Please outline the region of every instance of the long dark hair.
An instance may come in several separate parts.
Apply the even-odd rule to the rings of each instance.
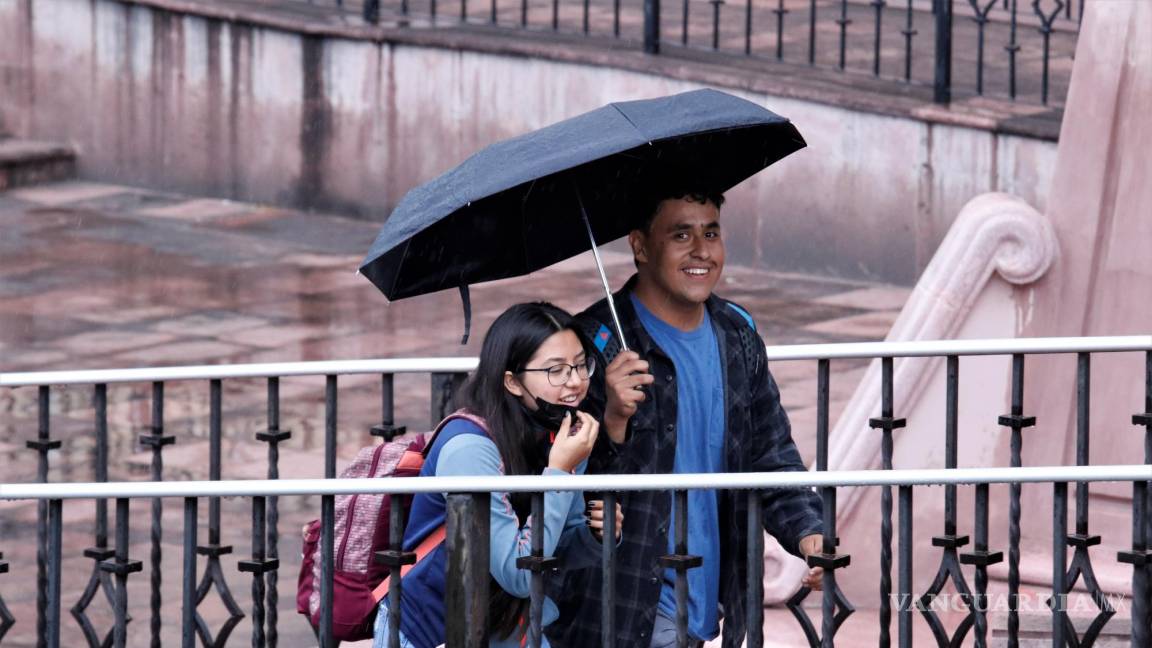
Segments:
[[[504,372],[519,373],[546,340],[556,333],[567,330],[573,331],[587,352],[587,342],[576,327],[572,315],[546,301],[512,305],[495,320],[485,336],[480,353],[478,367],[457,393],[456,405],[484,418],[487,422],[489,435],[497,447],[503,463],[505,474],[514,475],[539,474],[546,466],[547,459],[535,429],[524,413],[519,399],[505,389]],[[515,632],[528,607],[528,601],[512,596],[497,586],[491,588],[492,596],[490,610],[491,627],[498,636],[507,637]],[[530,512],[531,495],[527,493],[511,494],[512,505],[521,524],[525,523]]]
[[[520,373],[545,340],[555,334],[566,330],[573,331],[587,351],[587,345],[569,313],[547,302],[514,304],[496,319],[485,336],[479,358],[479,365],[457,394],[456,405],[482,417],[487,421],[490,435],[499,450],[506,475],[538,474],[546,467],[546,456],[540,452],[536,430],[524,414],[519,398],[505,388],[504,372]],[[513,497],[517,514],[524,520],[530,510],[530,494],[524,493]]]

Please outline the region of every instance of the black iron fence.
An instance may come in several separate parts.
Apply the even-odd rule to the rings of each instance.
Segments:
[[[275,625],[266,614],[276,608],[264,600],[267,576],[276,572],[278,561],[266,557],[263,532],[266,501],[274,497],[315,494],[329,501],[339,494],[386,493],[395,498],[416,492],[447,492],[447,548],[450,557],[446,594],[447,646],[477,648],[488,645],[488,494],[495,490],[533,493],[533,510],[543,511],[543,491],[588,490],[603,492],[608,496],[639,490],[673,490],[677,509],[684,514],[688,489],[740,490],[749,501],[748,602],[760,602],[763,597],[763,544],[759,503],[769,489],[818,487],[828,499],[839,487],[898,487],[900,504],[899,581],[893,595],[899,620],[898,645],[913,646],[912,621],[916,612],[924,616],[940,646],[960,645],[973,627],[976,646],[987,646],[987,597],[978,580],[974,592],[964,584],[953,554],[958,590],[969,611],[952,637],[943,632],[933,600],[940,593],[937,587],[918,597],[912,590],[912,511],[914,486],[975,484],[978,494],[993,484],[1050,483],[1053,491],[1053,584],[1050,597],[1052,646],[1092,646],[1103,622],[1078,637],[1068,614],[1069,583],[1085,573],[1077,556],[1069,567],[1063,550],[1077,538],[1067,534],[1068,485],[1110,482],[1133,483],[1133,548],[1117,558],[1134,566],[1131,594],[1131,646],[1149,646],[1148,605],[1147,483],[1152,477],[1152,466],[1123,466],[865,471],[684,475],[476,478],[416,478],[401,480],[280,480],[197,482],[169,482],[159,485],[136,484],[4,485],[0,493],[6,499],[39,499],[46,509],[44,559],[44,615],[37,645],[61,646],[62,600],[61,584],[63,500],[112,498],[116,501],[117,535],[112,558],[100,563],[101,570],[116,576],[110,597],[116,616],[110,636],[91,645],[127,646],[129,574],[140,570],[140,563],[128,557],[129,499],[182,497],[184,517],[183,580],[181,631],[183,647],[226,645],[232,621],[212,635],[198,611],[204,585],[220,567],[212,558],[230,547],[198,545],[198,507],[200,498],[248,497],[252,504],[252,559],[238,561],[240,571],[252,573],[252,646],[276,646]],[[810,563],[825,567],[819,632],[803,610],[797,611],[812,646],[833,646],[839,626],[855,611],[837,587],[837,570],[849,566],[849,556],[835,554],[835,524],[825,527],[825,553],[810,557]],[[533,567],[549,564],[537,542],[522,568],[534,570],[527,644],[536,648],[540,645],[544,570]],[[320,625],[319,645],[331,646],[332,583],[329,579],[321,591],[322,609],[329,610]],[[762,607],[749,604],[747,646],[763,647]],[[610,622],[615,612],[613,590],[605,589],[603,647],[614,646]],[[678,602],[677,617],[680,645],[686,646],[687,599]],[[977,576],[993,555],[979,549],[960,562],[977,565]],[[615,567],[614,543],[603,543],[602,567],[611,574]],[[403,581],[396,579],[388,593],[391,610],[398,614]],[[324,543],[322,573],[332,573],[333,542]],[[397,542],[402,528],[397,525],[393,547],[384,558],[403,557]],[[686,566],[677,570],[677,590],[687,588]],[[684,566],[694,557],[677,554],[665,557]],[[208,555],[209,562],[201,573],[197,556]],[[396,646],[398,624],[392,623],[390,641]],[[243,617],[243,611],[231,600],[234,616]],[[677,545],[685,545],[684,532],[678,532]],[[1108,614],[1112,611],[1107,598],[1100,599]],[[606,532],[613,532],[611,516],[606,521]],[[543,525],[542,516],[533,516],[534,525]],[[1009,630],[1010,645],[1018,637]],[[880,645],[891,644],[885,634]]]
[[[1086,0],[480,0],[312,0],[362,15],[364,21],[412,27],[449,27],[466,24],[535,31],[547,31],[610,39],[652,54],[685,55],[704,50],[756,60],[792,63],[930,88],[935,102],[946,104],[955,99],[986,95],[1037,105],[1062,105],[1070,79],[1072,56]]]
[[[131,611],[128,579],[145,564],[130,555],[131,498],[151,498],[147,643],[159,646],[166,621],[163,611],[162,497],[183,497],[183,515],[180,634],[183,646],[224,646],[245,613],[231,592],[221,558],[234,550],[222,537],[221,497],[251,497],[250,557],[236,563],[237,570],[251,574],[251,645],[277,646],[280,627],[278,497],[314,494],[321,496],[321,645],[330,647],[335,495],[360,492],[392,493],[445,492],[449,494],[448,549],[465,568],[450,570],[448,646],[485,646],[487,615],[464,613],[487,608],[487,493],[496,490],[534,492],[533,510],[542,510],[544,490],[602,491],[609,511],[618,492],[669,489],[684,521],[688,489],[739,489],[754,504],[771,488],[816,487],[825,507],[823,551],[808,561],[825,568],[819,619],[812,620],[803,603],[812,593],[802,588],[788,603],[811,646],[832,646],[840,626],[855,610],[837,583],[851,557],[837,553],[837,492],[845,486],[878,487],[882,492],[879,608],[880,645],[892,644],[892,614],[897,615],[897,645],[913,646],[913,618],[920,613],[939,646],[961,645],[971,631],[976,646],[988,645],[988,567],[1005,559],[1002,550],[989,546],[989,484],[1010,483],[1007,641],[1014,646],[1019,638],[1021,483],[1052,483],[1051,645],[1091,646],[1116,611],[1094,576],[1092,551],[1102,540],[1088,528],[1089,483],[1111,481],[1131,482],[1131,547],[1114,558],[1131,566],[1131,646],[1152,646],[1149,610],[1152,454],[1152,338],[1146,337],[834,345],[770,348],[769,359],[817,361],[816,473],[549,477],[415,478],[400,480],[336,480],[338,376],[359,373],[381,374],[381,422],[371,433],[388,440],[403,431],[393,417],[393,376],[405,372],[432,373],[431,421],[450,410],[451,395],[474,359],[309,363],[0,375],[0,387],[36,388],[38,430],[27,445],[36,455],[38,484],[0,484],[0,500],[36,500],[36,636],[40,647],[61,645],[64,602],[74,594],[62,590],[64,499],[95,500],[93,545],[82,553],[91,562],[89,582],[69,610],[89,646],[128,646]],[[1091,354],[1142,350],[1145,364],[1143,407],[1131,420],[1143,429],[1145,466],[1091,466],[1088,461]],[[1022,431],[1036,423],[1023,409],[1025,356],[1038,353],[1075,353],[1077,358],[1077,467],[1021,468]],[[881,414],[868,422],[882,434],[883,470],[828,472],[830,364],[834,359],[881,358],[882,392]],[[960,357],[992,354],[1012,356],[1011,410],[996,420],[1011,433],[1011,468],[957,468]],[[946,357],[945,470],[892,470],[893,432],[904,426],[893,401],[894,357]],[[324,374],[324,480],[278,479],[278,445],[289,437],[280,427],[280,377]],[[255,377],[267,380],[267,426],[255,438],[268,445],[267,480],[221,481],[223,380]],[[165,383],[188,380],[209,382],[208,481],[164,481],[162,454],[178,440],[164,428]],[[151,381],[152,426],[138,441],[152,452],[151,481],[108,483],[108,384]],[[52,453],[62,442],[52,438],[52,385],[93,385],[95,483],[47,483]],[[763,542],[760,506],[749,506],[748,646],[762,646]],[[914,486],[944,485],[943,533],[917,542],[912,521]],[[1077,631],[1063,602],[1079,582],[1099,608],[1088,630]],[[927,592],[912,592],[913,552],[940,551],[939,567]],[[959,534],[958,489],[971,484],[975,490],[972,551],[962,552],[970,538]],[[959,594],[961,620],[949,631],[933,603],[948,585]],[[112,628],[101,634],[90,619],[90,607],[101,595],[113,610]],[[538,645],[543,573],[535,569],[530,644]],[[221,626],[212,629],[200,607],[214,590],[226,611]],[[16,622],[0,595],[0,643]],[[614,543],[603,544],[602,567],[609,576],[615,571]],[[615,611],[610,578],[606,578],[604,620],[608,627]],[[31,565],[0,563],[0,571],[33,576]],[[394,519],[391,557],[399,556],[402,521]],[[1076,521],[1068,528],[1069,483],[1075,483]],[[207,542],[203,542],[198,506],[208,498]],[[108,499],[115,499],[115,538],[109,538]],[[680,560],[677,587],[684,588],[690,561]],[[10,574],[0,579],[0,594],[19,587]],[[541,547],[522,568],[544,564]],[[678,627],[685,628],[686,608],[680,605]],[[898,517],[893,509],[892,488],[898,488]],[[398,578],[389,596],[403,596]],[[604,633],[603,646],[612,646],[612,633]],[[605,535],[615,532],[609,515]],[[685,548],[682,526],[676,543]]]

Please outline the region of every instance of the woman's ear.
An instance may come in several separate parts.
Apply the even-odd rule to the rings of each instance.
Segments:
[[[504,385],[506,390],[513,395],[517,397],[522,397],[524,393],[523,388],[512,372],[506,371],[504,375]]]

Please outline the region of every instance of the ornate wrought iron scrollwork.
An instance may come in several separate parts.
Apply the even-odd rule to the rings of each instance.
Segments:
[[[988,583],[987,567],[1003,562],[1003,553],[990,551],[988,546],[989,526],[989,488],[987,484],[977,484],[976,491],[975,538],[973,551],[960,554],[960,563],[975,566],[974,622],[975,632],[975,645],[979,648],[987,647],[988,631],[987,617],[988,603],[987,595]]]
[[[212,547],[198,547],[197,552],[208,557],[207,565],[196,590],[196,607],[195,620],[197,632],[203,644],[212,648],[221,648],[225,646],[232,631],[245,615],[233,597],[225,579],[218,556],[231,551],[231,547],[210,546]],[[214,637],[206,621],[197,609],[213,590],[217,593],[229,615]]]
[[[984,62],[985,38],[985,32],[986,26],[989,21],[988,15],[994,7],[997,0],[990,0],[982,6],[980,0],[968,0],[971,7],[976,15],[972,18],[977,24],[977,94],[983,94]]]
[[[1099,611],[1082,637],[1078,637],[1074,626],[1068,615],[1062,614],[1065,635],[1072,646],[1091,646],[1107,623],[1115,614],[1115,610],[1106,597],[1097,582],[1089,553],[1090,547],[1100,544],[1100,536],[1090,534],[1088,526],[1088,484],[1081,483],[1076,486],[1077,514],[1075,533],[1066,535],[1066,544],[1074,548],[1073,560],[1064,578],[1063,594],[1070,594],[1081,576],[1093,602]],[[1077,465],[1084,466],[1089,465],[1088,451],[1090,430],[1089,401],[1091,375],[1090,354],[1079,352],[1077,370]],[[1050,598],[1048,602],[1050,608],[1055,604]]]
[[[162,525],[163,503],[160,498],[153,498],[151,504],[150,553],[150,609],[151,613],[150,620],[151,646],[157,648],[161,646],[162,572]],[[175,436],[164,436],[164,382],[158,381],[153,383],[152,396],[152,423],[149,429],[149,434],[141,435],[138,442],[143,446],[152,450],[151,477],[153,481],[163,481],[163,453],[164,446],[175,444]]]
[[[961,570],[957,549],[968,542],[967,536],[944,535],[934,537],[932,542],[934,546],[942,547],[944,551],[936,576],[926,593],[917,600],[917,607],[927,622],[939,646],[958,646],[962,644],[967,633],[975,623],[975,611],[972,594]],[[962,603],[968,610],[967,615],[963,618],[953,634],[949,635],[941,619],[933,608],[933,603],[950,580]]]
[[[839,28],[839,51],[838,66],[841,70],[845,69],[846,63],[847,35],[847,28],[854,21],[848,17],[848,0],[841,0],[840,7],[840,15],[835,21]]]
[[[836,532],[836,487],[825,487],[821,489],[823,512],[823,544],[821,553],[808,556],[808,565],[824,569],[821,632],[818,634],[808,615],[801,607],[811,590],[804,586],[787,601],[786,606],[799,623],[810,645],[814,648],[821,645],[825,641],[830,644],[841,626],[855,610],[840,588],[836,580],[836,571],[850,565],[850,555],[835,554],[835,548],[840,544]],[[829,397],[830,365],[829,359],[819,359],[817,374],[817,437],[816,471],[826,471],[828,466]]]
[[[943,552],[937,572],[930,587],[917,601],[917,606],[928,624],[939,646],[959,646],[976,621],[973,596],[961,569],[958,549],[968,544],[969,540],[967,536],[957,534],[957,522],[956,485],[947,485],[945,489],[945,525],[944,534],[932,538],[932,545],[941,548]],[[949,355],[946,362],[945,469],[957,468],[958,438],[959,356]],[[933,608],[933,602],[950,580],[961,602],[968,612],[950,636],[940,617]]]
[[[48,560],[46,555],[48,540],[48,502],[40,501],[37,506],[37,541],[36,610],[37,636],[43,637],[47,635],[48,581]],[[62,441],[50,439],[49,421],[50,417],[50,387],[43,385],[38,387],[38,430],[36,439],[26,441],[26,447],[38,453],[37,468],[37,482],[47,483],[49,468],[49,452],[61,448]]]
[[[786,606],[796,619],[800,625],[810,646],[819,646],[819,636],[809,617],[802,609],[802,604],[812,590],[803,586],[787,601]]]
[[[220,523],[221,519],[219,498],[213,496],[209,501],[209,538],[207,546],[197,546],[196,552],[207,557],[205,569],[196,590],[195,603],[197,610],[195,616],[196,629],[204,645],[215,648],[224,646],[231,632],[244,616],[231,593],[220,564],[220,556],[231,553],[233,547],[221,544]],[[222,380],[213,378],[210,382],[209,424],[209,480],[216,481],[221,479],[222,394]],[[214,589],[230,615],[214,637],[210,629],[198,610],[199,606]]]
[[[891,600],[892,584],[892,541],[893,537],[892,514],[893,510],[892,491],[891,486],[883,486],[881,492],[881,559],[879,620],[880,624],[880,646],[890,645]],[[906,427],[906,418],[894,418],[894,368],[893,357],[884,357],[881,364],[882,370],[881,416],[869,419],[869,428],[881,430],[882,469],[891,470],[894,447],[893,431]]]
[[[880,74],[882,31],[882,22],[883,12],[887,5],[886,0],[873,0],[869,3],[874,9],[875,13],[874,18],[874,41],[873,64],[873,75],[878,77]]]
[[[907,0],[905,15],[905,27],[901,31],[905,41],[904,72],[904,78],[905,82],[911,82],[912,43],[913,38],[918,34],[918,30],[914,29],[914,23],[913,0]]]
[[[269,377],[267,381],[267,396],[268,430],[256,434],[257,440],[268,444],[268,462],[267,479],[272,480],[279,479],[279,444],[292,437],[291,430],[280,430],[279,377]],[[278,609],[279,605],[278,584],[278,568],[270,568],[265,575],[266,619],[267,626],[266,643],[271,648],[278,646]],[[266,534],[267,558],[278,563],[279,523],[279,514],[278,497],[272,496],[267,499]],[[392,440],[387,434],[394,436],[404,433],[405,429],[391,426],[391,375],[385,375],[386,394],[385,399],[385,415],[382,423],[389,428],[383,431],[386,440]],[[378,426],[372,428],[371,435],[378,436]]]
[[[1147,645],[1152,639],[1152,614],[1149,609],[1149,581],[1152,576],[1152,553],[1149,549],[1149,542],[1152,538],[1152,515],[1148,514],[1152,507],[1152,482],[1133,482],[1132,525],[1132,549],[1118,552],[1117,558],[1119,562],[1133,565],[1133,583],[1131,621],[1131,634],[1134,645]],[[1152,350],[1145,354],[1146,375],[1144,412],[1132,415],[1132,424],[1144,427],[1145,464],[1152,465]]]
[[[776,60],[783,60],[783,43],[784,17],[791,11],[785,8],[784,0],[778,0],[777,7],[771,11],[776,15]]]
[[[1073,534],[1068,536],[1068,543],[1075,548],[1073,558],[1065,579],[1065,594],[1069,594],[1082,576],[1091,599],[1099,611],[1081,637],[1077,638],[1077,634],[1072,621],[1066,614],[1063,618],[1066,636],[1074,646],[1092,646],[1107,623],[1117,612],[1111,604],[1097,582],[1087,549],[1091,545],[1100,543],[1099,536],[1086,537]],[[1051,608],[1052,602],[1050,598],[1048,603]]]
[[[1040,21],[1041,25],[1038,29],[1043,37],[1042,82],[1042,103],[1047,106],[1049,90],[1050,42],[1053,31],[1053,25],[1056,19],[1065,7],[1065,0],[1053,0],[1055,6],[1050,13],[1045,13],[1041,7],[1042,0],[1032,0],[1033,11]]]
[[[69,611],[79,625],[90,648],[109,648],[113,643],[115,627],[110,627],[102,638],[87,613],[98,593],[103,593],[109,608],[114,614],[116,607],[115,586],[109,572],[100,567],[102,562],[115,556],[115,551],[108,547],[108,535],[107,504],[106,500],[96,500],[95,508],[94,546],[84,550],[83,555],[93,560],[92,571],[88,582],[80,598]],[[99,384],[94,389],[93,402],[95,414],[95,480],[99,483],[108,481],[107,385]]]
[[[1010,488],[1009,515],[1008,596],[1009,606],[1007,624],[1010,646],[1015,646],[1014,642],[1019,633],[1019,595],[1020,577],[1019,573],[1021,530],[1021,483],[1011,483]],[[1036,417],[1023,415],[1023,400],[1025,359],[1023,354],[1013,354],[1012,379],[1011,413],[998,417],[998,424],[1011,428],[1010,453],[1010,466],[1015,467],[1022,467],[1023,430],[1036,425]]]
[[[106,550],[108,554],[103,557],[89,556],[94,558],[93,569],[85,589],[80,598],[70,611],[73,617],[80,626],[89,647],[94,648],[109,648],[113,642],[114,628],[109,628],[102,638],[91,619],[87,614],[87,610],[95,600],[97,593],[102,593],[110,609],[115,609],[115,596],[114,587],[109,572],[101,569],[99,563],[114,554],[111,550]],[[0,638],[4,633],[0,632]]]

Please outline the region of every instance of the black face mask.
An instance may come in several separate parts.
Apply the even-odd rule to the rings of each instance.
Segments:
[[[554,433],[558,431],[563,423],[566,414],[570,415],[572,423],[576,421],[577,408],[549,402],[533,395],[526,389],[529,396],[533,398],[537,406],[535,410],[528,408],[522,400],[516,399],[525,415],[538,426],[549,432]]]

